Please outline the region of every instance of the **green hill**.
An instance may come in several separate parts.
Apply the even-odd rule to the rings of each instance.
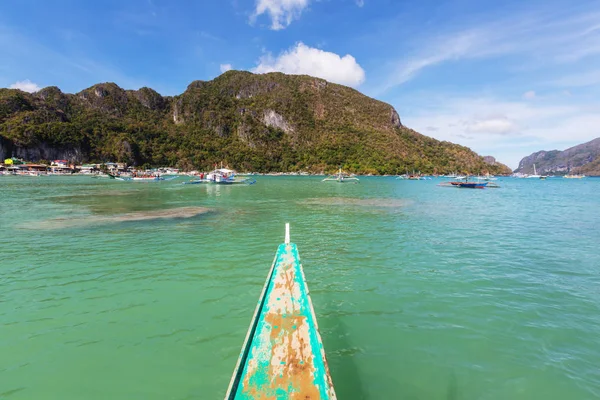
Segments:
[[[221,162],[239,170],[266,172],[271,171],[324,171],[334,169],[341,165],[347,170],[358,173],[395,174],[416,170],[426,173],[467,172],[510,173],[502,164],[489,165],[477,154],[465,147],[432,139],[403,126],[397,113],[390,105],[365,96],[353,89],[308,76],[287,75],[280,73],[257,75],[248,72],[230,71],[209,82],[195,81],[180,96],[164,97],[152,89],[124,90],[113,83],[97,84],[76,94],[65,94],[55,87],[49,87],[33,94],[11,89],[0,89],[0,158],[15,156],[32,160],[65,158],[80,162],[113,160],[138,165],[159,166],[170,165],[187,169],[204,168]]]

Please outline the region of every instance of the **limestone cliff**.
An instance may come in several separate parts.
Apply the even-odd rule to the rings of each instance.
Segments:
[[[593,140],[567,149],[563,151],[556,150],[548,151],[540,151],[532,154],[520,160],[519,167],[514,171],[529,174],[533,173],[533,165],[535,164],[537,172],[541,174],[565,174],[569,172],[584,172],[588,174],[600,174],[600,170],[596,170],[593,163],[600,158],[600,137]]]
[[[353,89],[313,77],[273,73],[256,75],[248,72],[229,71],[213,80],[192,82],[182,94],[171,97],[162,96],[152,89],[125,90],[113,83],[101,83],[75,94],[66,94],[52,86],[33,94],[10,89],[0,89],[0,152],[3,157],[16,156],[33,160],[58,158],[76,161],[119,161],[139,165],[178,165],[185,168],[204,168],[220,161],[240,170],[267,171],[320,171],[342,167],[356,173],[395,174],[416,169],[425,173],[461,171],[475,173],[502,173],[502,166],[496,163],[487,164],[484,159],[465,147],[427,137],[404,126],[397,111],[390,105],[366,96]]]

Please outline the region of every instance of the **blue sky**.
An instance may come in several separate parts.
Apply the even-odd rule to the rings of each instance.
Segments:
[[[192,80],[210,80],[229,68],[263,72],[275,71],[310,74],[350,86],[395,106],[405,125],[436,138],[466,145],[483,155],[492,155],[514,168],[522,157],[538,150],[562,149],[600,136],[600,3],[596,1],[571,1],[403,0],[179,0],[100,0],[93,2],[74,0],[8,0],[0,3],[0,87],[16,87],[31,91],[54,85],[71,94],[99,82],[112,81],[129,90],[148,85],[165,95],[180,94]]]

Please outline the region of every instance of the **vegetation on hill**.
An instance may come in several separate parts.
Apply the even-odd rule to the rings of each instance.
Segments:
[[[600,156],[598,156],[592,161],[580,167],[573,169],[572,173],[581,174],[583,174],[589,176],[600,176]]]
[[[248,72],[230,71],[209,82],[195,81],[180,96],[164,97],[151,89],[124,90],[113,83],[97,84],[76,94],[65,94],[55,87],[48,87],[34,94],[11,89],[0,89],[0,157],[17,156],[32,159],[65,158],[80,162],[112,160],[136,165],[157,166],[177,166],[185,169],[204,168],[221,162],[239,170],[264,172],[275,171],[330,171],[340,166],[354,173],[397,174],[415,170],[425,173],[510,173],[503,164],[487,164],[482,157],[465,147],[432,139],[403,126],[397,113],[390,105],[365,96],[353,89],[308,76],[298,76],[275,73],[256,75]]]

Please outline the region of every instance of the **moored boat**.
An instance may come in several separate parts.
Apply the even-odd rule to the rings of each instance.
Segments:
[[[285,242],[278,247],[275,259],[269,272],[247,334],[226,395],[225,400],[244,399],[311,399],[334,400],[336,396],[330,375],[314,311],[296,245],[289,241],[289,224],[286,224]]]
[[[158,176],[134,176],[127,180],[139,182],[147,182],[160,181],[165,180],[165,178]]]
[[[237,173],[233,170],[226,168],[220,168],[212,171],[206,174],[201,173],[198,179],[193,180],[183,183],[186,184],[217,184],[221,185],[242,184],[250,185],[256,183],[256,180],[249,178],[237,179]]]
[[[478,176],[477,178],[478,180],[487,181],[496,181],[498,178],[487,173],[488,174],[486,174],[482,176]]]
[[[420,172],[416,173],[415,172],[414,170],[412,174],[407,173],[409,172],[407,170],[406,174],[400,175],[396,177],[396,179],[401,180],[424,180],[431,179],[431,177],[423,176]]]
[[[488,182],[450,182],[454,185],[460,188],[464,188],[481,189],[485,188],[488,184]]]
[[[359,179],[354,175],[348,174],[346,173],[340,168],[337,174],[327,176],[326,178],[321,181],[323,182],[327,182],[348,183],[358,183]]]
[[[532,175],[528,175],[527,178],[532,179],[539,179],[544,180],[548,177],[546,176],[537,174],[536,166],[537,165],[533,164],[534,174]]]
[[[152,182],[169,181],[177,178],[177,176],[173,176],[166,178],[161,176],[145,175],[123,176],[115,176],[109,174],[113,179],[121,181],[134,182]]]
[[[440,186],[446,186],[462,188],[483,189],[489,185],[493,185],[495,187],[499,187],[491,182],[487,181],[481,182],[483,181],[468,181],[468,177],[464,176],[464,181],[453,181],[447,182],[443,184],[440,184]]]

